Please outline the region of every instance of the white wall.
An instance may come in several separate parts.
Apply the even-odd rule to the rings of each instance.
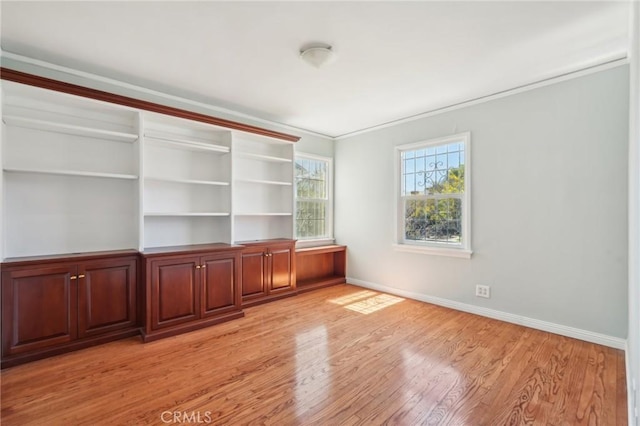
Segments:
[[[639,2],[633,2],[633,9],[630,54],[631,67],[630,80],[630,100],[629,177],[629,306],[627,356],[627,364],[629,369],[627,377],[630,414],[629,425],[638,425],[638,417],[633,411],[634,406],[640,410],[640,366],[640,6]],[[636,391],[634,396],[633,384],[635,384]]]
[[[326,157],[333,158],[334,154],[334,142],[331,140],[311,135],[305,135],[303,134],[301,139],[295,144],[295,152],[298,153],[312,154]]]
[[[338,242],[349,246],[348,275],[354,279],[408,292],[469,304],[619,338],[627,337],[627,203],[628,67],[623,66],[338,141],[335,147],[336,177],[336,235]],[[474,254],[470,260],[394,251],[394,146],[457,133],[471,131],[472,177],[472,237]],[[489,284],[492,291],[491,300],[474,297],[475,284]]]

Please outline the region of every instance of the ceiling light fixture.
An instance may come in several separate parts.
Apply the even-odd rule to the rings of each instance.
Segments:
[[[304,49],[300,51],[300,58],[309,64],[316,68],[320,68],[334,61],[335,59],[335,54],[331,46],[313,46]]]

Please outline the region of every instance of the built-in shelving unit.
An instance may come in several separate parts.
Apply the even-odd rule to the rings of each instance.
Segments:
[[[142,186],[144,219],[143,234],[143,248],[230,241],[231,223],[231,131],[200,123],[156,114],[143,114],[144,139],[143,160],[144,180]]]
[[[139,333],[142,325],[145,342],[243,316],[242,303],[254,304],[296,294],[296,283],[293,229],[293,143],[297,137],[191,111],[122,96],[2,68],[0,107],[2,137],[0,147],[0,260],[2,264],[2,368]],[[235,241],[247,241],[246,246],[229,244]]]
[[[293,186],[294,145],[292,136],[246,126],[222,127],[212,124],[201,116],[183,111],[180,116],[161,114],[158,109],[144,110],[3,80],[2,125],[3,142],[1,147],[2,171],[0,183],[3,195],[2,215],[1,258],[126,249],[144,250],[157,247],[293,238]]]
[[[233,212],[234,224],[233,241],[240,241],[279,238],[293,238],[293,144],[272,139],[250,137],[246,135],[234,135],[233,145],[234,149],[233,158],[234,184],[233,197]]]
[[[75,252],[137,248],[137,213],[136,191],[139,174],[138,165],[139,113],[134,110],[14,83],[3,82],[2,130],[3,134],[2,157],[4,204],[4,246],[3,257],[13,257]]]

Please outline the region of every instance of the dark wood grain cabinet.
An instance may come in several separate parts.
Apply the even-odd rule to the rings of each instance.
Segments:
[[[72,350],[137,334],[137,252],[127,251],[105,252],[82,255],[27,258],[8,260],[2,264],[2,368]]]
[[[346,282],[346,246],[338,245],[324,246],[296,249],[296,262],[297,284],[298,292],[302,292]]]
[[[0,302],[2,309],[2,368],[142,333],[145,342],[212,325],[244,316],[241,308],[294,295],[299,291],[345,282],[346,246],[329,246],[295,250],[295,240],[275,239],[247,242],[242,245],[210,244],[149,249],[142,253],[144,276],[139,280],[140,253],[131,250],[13,259],[2,262]]]
[[[78,337],[84,337],[98,335],[121,329],[137,328],[137,265],[138,261],[137,256],[124,259],[110,260],[101,260],[80,264],[78,271]]]
[[[296,294],[295,255],[295,240],[283,239],[255,241],[242,243],[245,247],[242,252],[242,306],[249,306]]]
[[[240,289],[241,262],[240,253],[242,247],[223,244],[206,244],[200,245],[160,248],[143,252],[145,267],[146,301],[146,319],[142,339],[146,342],[242,317]]]

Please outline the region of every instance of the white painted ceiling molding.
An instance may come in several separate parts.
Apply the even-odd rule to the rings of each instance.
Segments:
[[[0,2],[1,48],[6,52],[117,81],[183,99],[192,99],[200,106],[278,127],[338,138],[389,123],[554,78],[627,58],[631,2],[600,1],[496,2],[474,1],[450,2],[156,2],[15,2]],[[300,46],[320,40],[333,46],[340,59],[327,68],[315,69],[299,59]]]
[[[334,140],[338,141],[355,136],[406,123],[471,106],[528,91],[558,83],[620,66],[628,65],[630,62],[626,56],[609,62],[548,79],[495,93],[486,95],[475,99],[466,100],[456,104],[443,107],[436,110],[426,112],[413,116],[382,124],[335,137]]]

